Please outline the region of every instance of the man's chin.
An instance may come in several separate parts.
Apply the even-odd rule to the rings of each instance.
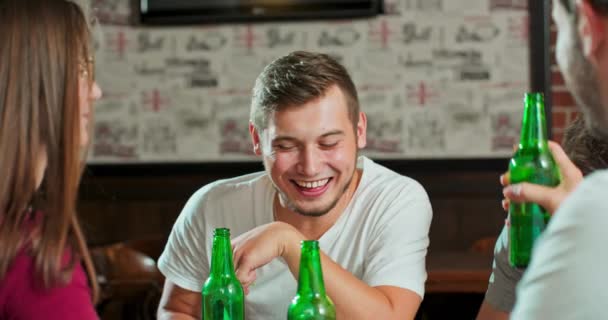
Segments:
[[[324,215],[328,213],[333,207],[333,206],[322,207],[312,208],[305,208],[301,206],[293,206],[292,210],[301,215],[309,217],[319,217]]]

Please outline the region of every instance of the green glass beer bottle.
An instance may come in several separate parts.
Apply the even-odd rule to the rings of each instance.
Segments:
[[[524,100],[524,106],[520,142],[514,155],[510,161],[509,167],[510,179],[511,184],[526,182],[549,186],[557,186],[560,181],[559,169],[552,155],[548,146],[543,93],[526,93]],[[509,260],[512,267],[525,268],[529,263],[534,242],[544,229],[550,218],[549,213],[539,205],[532,203],[511,203],[509,207],[509,217],[510,221],[509,234]]]
[[[301,242],[301,252],[298,287],[298,291],[291,303],[288,310],[288,320],[335,320],[336,316],[334,304],[326,294],[325,290],[319,250],[319,245],[317,240],[305,240]]]
[[[217,228],[214,232],[210,274],[203,286],[202,291],[202,308],[203,320],[244,320],[244,292],[241,284],[237,278],[234,269],[230,236],[230,230],[226,228]]]

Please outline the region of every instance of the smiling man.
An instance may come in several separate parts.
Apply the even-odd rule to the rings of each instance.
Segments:
[[[295,52],[276,60],[266,67],[256,81],[252,100],[250,130],[255,153],[263,158],[265,171],[213,183],[202,188],[191,197],[177,220],[159,264],[159,268],[167,278],[159,309],[159,319],[200,319],[201,301],[200,289],[208,276],[214,227],[229,227],[233,233],[234,259],[238,276],[246,290],[246,319],[285,319],[291,298],[296,294],[301,239],[319,239],[322,255],[322,264],[327,292],[335,304],[339,319],[413,319],[423,297],[426,277],[425,258],[429,242],[428,234],[432,213],[426,192],[416,181],[398,174],[357,153],[366,143],[366,115],[360,111],[355,87],[345,68],[327,55],[304,52]]]

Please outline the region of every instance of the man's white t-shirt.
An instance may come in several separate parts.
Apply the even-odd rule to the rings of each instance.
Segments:
[[[359,157],[358,168],[362,169],[361,180],[354,195],[346,209],[336,222],[319,240],[321,250],[334,261],[370,286],[390,285],[408,289],[423,297],[426,277],[425,258],[429,242],[428,233],[432,215],[431,205],[423,187],[413,179],[403,176],[375,163],[366,157]],[[276,192],[266,172],[259,172],[231,179],[214,182],[200,189],[189,199],[174,226],[164,251],[159,260],[158,266],[167,279],[187,290],[200,291],[208,276],[211,256],[213,232],[216,227],[228,227],[233,238],[258,226],[273,222],[273,199]],[[246,319],[285,319],[289,305],[297,289],[297,280],[290,272],[283,259],[278,258],[257,270],[257,279],[245,299]]]
[[[534,247],[530,264],[517,288],[517,300],[510,318],[519,320],[558,319],[588,320],[608,319],[608,251],[606,247],[608,243],[608,170],[601,170],[587,177],[562,204],[552,218],[547,228],[543,233]]]

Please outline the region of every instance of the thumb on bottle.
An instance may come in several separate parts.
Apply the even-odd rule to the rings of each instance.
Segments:
[[[569,183],[575,185],[579,183],[583,178],[581,170],[576,166],[564,151],[559,144],[549,140],[549,147],[554,158],[560,170],[563,179]]]

